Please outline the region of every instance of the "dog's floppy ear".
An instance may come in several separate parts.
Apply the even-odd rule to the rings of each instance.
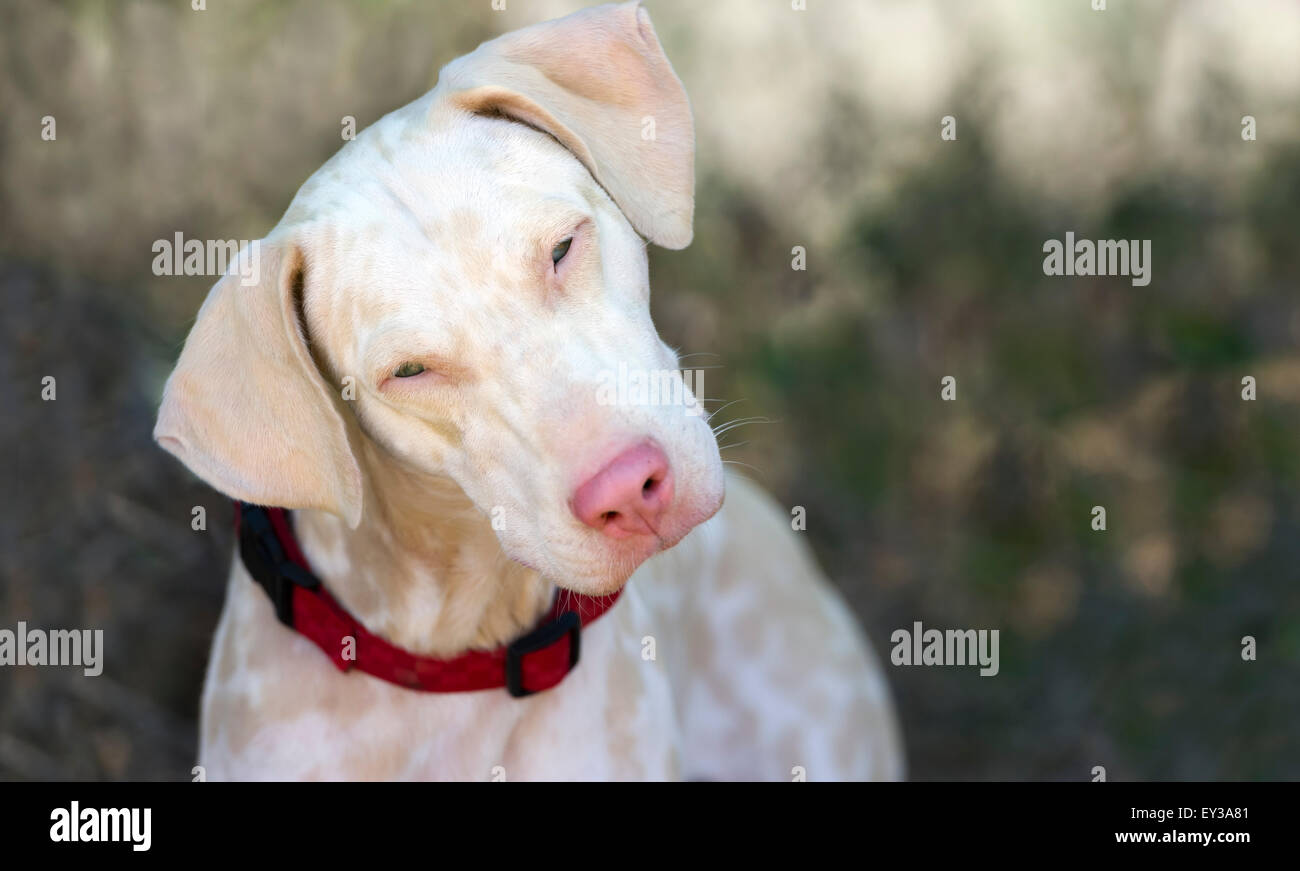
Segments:
[[[694,184],[694,127],[687,96],[662,49],[647,13],[637,2],[597,7],[505,34],[446,66],[440,74],[439,89],[451,104],[475,113],[502,115],[548,132],[575,155],[605,189],[641,236],[667,248],[684,248],[692,239]]]
[[[240,256],[255,267],[257,283],[249,283],[234,269],[215,284],[206,299],[165,388],[154,433],[156,440],[211,486],[228,495],[251,503],[292,508],[317,508],[340,515],[353,528],[359,522],[362,498],[361,477],[338,403],[342,401],[326,383],[307,348],[299,312],[305,270],[310,268],[298,246],[265,241]]]

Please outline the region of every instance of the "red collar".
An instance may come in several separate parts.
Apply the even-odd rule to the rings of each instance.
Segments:
[[[614,605],[620,593],[597,598],[575,593],[564,596],[565,606],[562,610],[558,599],[537,629],[509,644],[490,650],[474,650],[446,659],[413,654],[369,632],[336,601],[312,573],[294,535],[286,510],[236,502],[236,527],[242,561],[251,575],[266,591],[281,622],[313,641],[342,672],[355,669],[403,687],[428,692],[463,692],[504,687],[516,698],[555,687],[578,662],[582,626],[596,620]]]

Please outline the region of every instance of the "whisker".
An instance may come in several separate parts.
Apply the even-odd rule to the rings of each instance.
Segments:
[[[712,418],[725,409],[737,403],[745,401],[746,400],[742,398],[729,401],[716,409],[710,413],[706,421],[707,422],[712,420]],[[716,400],[708,400],[712,402]]]
[[[732,460],[724,460],[723,465],[743,466],[752,469],[760,475],[762,475],[762,471],[751,465]],[[748,476],[733,472],[734,475],[758,486],[762,486],[759,482]]]
[[[726,422],[713,430],[715,438],[719,437],[723,434],[733,429],[743,426],[755,423],[775,423],[772,420],[764,417],[752,417],[750,418],[743,418]]]

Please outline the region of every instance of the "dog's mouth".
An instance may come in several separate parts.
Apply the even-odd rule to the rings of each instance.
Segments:
[[[693,509],[670,527],[661,529],[658,535],[648,539],[609,543],[619,545],[617,554],[611,557],[610,572],[611,581],[606,588],[589,591],[597,595],[608,594],[619,590],[636,571],[650,559],[677,546],[694,530],[717,514],[723,505],[724,497],[721,493],[713,504]]]
[[[679,545],[691,532],[719,512],[726,494],[720,464],[713,466],[690,451],[691,446],[672,444],[666,451],[655,436],[648,434],[615,442],[577,458],[565,457],[565,464],[576,470],[556,495],[564,494],[564,501],[549,507],[540,528],[508,534],[504,526],[497,535],[506,556],[562,588],[587,595],[606,595],[619,591],[632,575],[650,559]],[[596,460],[583,462],[592,453]]]
[[[712,517],[721,507],[722,499],[715,505],[692,516],[684,523],[674,524],[673,528],[653,537],[643,536],[617,541],[601,541],[593,545],[593,550],[601,551],[596,561],[600,567],[598,571],[589,568],[566,571],[558,566],[551,567],[540,565],[539,561],[506,553],[516,563],[543,576],[562,589],[593,596],[609,595],[620,591],[635,572],[650,559],[676,546],[698,526]]]
[[[653,542],[637,542],[630,548],[620,548],[622,552],[611,556],[605,562],[599,577],[592,577],[586,572],[549,569],[532,560],[513,556],[509,557],[516,563],[543,576],[562,589],[589,595],[608,595],[620,591],[638,568],[655,555],[674,546],[685,534],[670,540],[657,539]]]

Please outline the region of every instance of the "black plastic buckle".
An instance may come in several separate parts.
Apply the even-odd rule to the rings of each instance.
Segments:
[[[314,589],[320,585],[319,579],[288,558],[276,534],[268,513],[263,507],[240,502],[239,506],[240,516],[239,544],[241,558],[248,571],[265,591],[271,600],[278,619],[286,626],[293,628],[292,586]]]
[[[505,667],[506,688],[512,697],[521,698],[543,690],[530,690],[523,687],[522,672],[523,657],[547,648],[569,636],[569,672],[578,663],[580,652],[581,622],[576,612],[567,611],[556,618],[510,644],[506,650]]]

